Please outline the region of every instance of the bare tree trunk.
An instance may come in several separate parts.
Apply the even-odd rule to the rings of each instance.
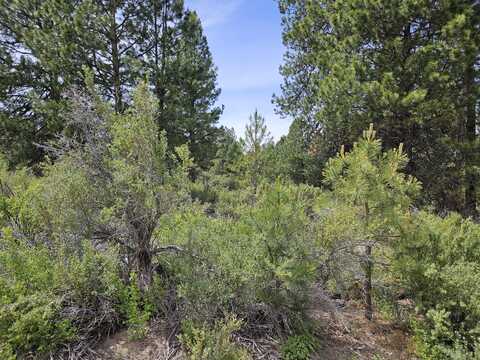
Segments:
[[[138,286],[141,292],[144,293],[149,289],[153,281],[153,272],[152,259],[151,252],[147,249],[141,249],[136,253],[136,258],[137,276]]]
[[[365,251],[365,261],[364,265],[365,269],[364,268],[365,274],[364,285],[365,307],[365,316],[370,322],[373,318],[372,291],[372,279],[373,263],[371,258],[372,252],[372,246],[367,244]]]
[[[372,274],[373,270],[372,251],[372,246],[368,241],[365,247],[364,262],[364,285],[365,309],[365,316],[370,322],[373,318],[372,290]],[[368,203],[365,203],[365,227],[368,232],[369,220],[369,208]]]
[[[476,102],[474,94],[474,86],[475,76],[474,63],[468,65],[465,74],[465,95],[467,100],[466,107],[466,120],[465,124],[467,147],[466,145],[465,162],[465,169],[466,173],[465,184],[465,209],[464,211],[466,216],[477,217],[477,200],[476,183],[477,181],[474,166],[475,168],[475,161],[476,121]]]
[[[153,270],[154,272],[152,261],[153,255],[153,251],[151,242],[152,238],[152,234],[155,227],[155,222],[151,221],[148,215],[141,216],[139,213],[134,210],[135,206],[132,205],[127,207],[125,215],[129,232],[129,236],[132,242],[133,256],[134,257],[131,271],[134,270],[137,276],[137,284],[141,292],[144,293],[149,289],[153,281]]]
[[[110,16],[110,31],[111,51],[112,73],[112,82],[114,97],[114,103],[115,111],[119,114],[122,110],[122,96],[121,89],[120,66],[119,43],[116,20],[117,12],[117,5],[115,1],[112,4]]]

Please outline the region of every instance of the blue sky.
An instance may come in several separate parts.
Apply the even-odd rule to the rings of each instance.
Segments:
[[[243,136],[245,126],[248,120],[248,116],[257,108],[265,117],[271,134],[277,139],[288,132],[290,121],[279,117],[274,112],[274,107],[271,103],[273,93],[279,93],[279,87],[282,81],[279,70],[284,50],[281,39],[281,28],[279,11],[275,0],[185,0],[186,6],[197,11],[202,21],[204,28],[214,60],[218,68],[218,79],[222,92],[219,102],[225,105],[225,110],[220,122],[224,125],[235,128],[237,136]]]

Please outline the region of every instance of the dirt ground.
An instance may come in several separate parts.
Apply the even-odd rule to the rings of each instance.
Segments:
[[[365,319],[363,308],[354,302],[340,302],[340,306],[326,295],[320,288],[315,288],[313,294],[313,302],[309,315],[319,326],[319,341],[321,345],[314,359],[321,360],[415,360],[414,351],[410,335],[405,330],[391,323],[380,318],[377,313],[372,322]]]
[[[316,353],[312,356],[312,360],[415,360],[410,335],[403,329],[378,317],[370,322],[364,318],[361,306],[352,302],[335,301],[327,296],[319,286],[312,291],[312,304],[309,315],[317,327],[316,335],[318,336],[320,346]],[[113,360],[183,360],[185,357],[176,341],[174,332],[166,330],[160,323],[155,323],[152,327],[147,337],[141,341],[129,341],[127,331],[120,332],[109,338],[97,349],[98,359]],[[253,359],[270,360],[279,359],[278,350],[278,344],[272,339],[268,339],[262,342],[270,345],[258,347],[262,340],[248,344],[248,340],[237,337],[244,344],[256,350]],[[268,353],[262,354],[262,349],[268,349]]]
[[[127,330],[122,331],[108,338],[100,345],[96,351],[98,354],[98,359],[105,360],[181,360],[185,359],[177,341],[175,341],[175,334],[160,323],[153,323],[146,338],[140,341],[133,341],[129,340]]]

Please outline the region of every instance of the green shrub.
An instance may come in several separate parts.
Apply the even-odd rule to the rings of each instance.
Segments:
[[[130,284],[124,287],[120,293],[121,299],[121,309],[125,319],[125,323],[128,327],[128,335],[131,340],[140,340],[146,336],[148,329],[148,324],[153,312],[153,306],[141,293],[137,285],[137,277],[135,273],[132,273],[130,277]]]
[[[233,317],[228,317],[223,321],[219,321],[211,328],[207,326],[199,327],[195,326],[193,322],[189,321],[183,323],[182,329],[182,333],[178,338],[187,351],[190,360],[249,360],[250,358],[247,351],[232,341],[231,337],[233,332],[240,330],[242,322]]]
[[[1,358],[13,358],[32,352],[39,354],[47,353],[54,350],[59,346],[73,339],[75,334],[75,329],[69,320],[61,318],[61,299],[57,297],[51,297],[47,292],[38,292],[28,296],[19,296],[14,303],[6,304],[2,304],[0,314],[0,342],[6,344],[6,347],[0,351]]]
[[[0,328],[1,358],[17,357],[21,358],[30,353],[40,355],[56,351],[68,342],[92,338],[115,327],[118,321],[118,316],[115,309],[118,302],[117,293],[119,280],[114,267],[107,255],[99,253],[85,243],[82,247],[82,257],[74,255],[62,248],[53,246],[49,248],[42,245],[31,245],[14,237],[10,228],[3,228],[0,240]]]
[[[261,189],[256,206],[245,214],[245,223],[249,225],[251,230],[250,236],[256,248],[255,262],[257,267],[256,281],[263,285],[258,289],[257,295],[261,301],[272,306],[275,310],[284,313],[302,313],[308,301],[308,292],[316,274],[316,263],[313,256],[313,243],[311,233],[311,219],[307,216],[316,194],[309,187],[284,185],[278,182],[272,185],[268,185]]]
[[[472,349],[467,349],[461,345],[456,344],[453,348],[454,349],[447,349],[447,354],[449,359],[454,360],[480,360],[480,353],[478,350],[476,351],[472,351]],[[479,349],[480,348],[478,344],[475,347],[475,349]]]
[[[200,323],[213,321],[224,312],[234,313],[246,319],[257,317],[256,311],[262,311],[261,316],[279,331],[290,325],[282,322],[290,316],[297,317],[302,314],[308,299],[307,294],[315,276],[315,264],[310,230],[311,220],[307,214],[307,206],[313,197],[309,188],[278,184],[260,188],[256,204],[248,206],[240,202],[235,211],[238,217],[233,218],[220,216],[212,217],[205,215],[202,207],[192,207],[163,220],[163,225],[158,234],[158,239],[166,244],[177,244],[185,249],[182,256],[170,256],[168,263],[178,283],[178,294],[181,298],[185,316]]]
[[[478,351],[477,343],[479,338],[478,333],[478,326],[469,331],[462,323],[460,326],[452,321],[452,314],[439,307],[439,310],[432,309],[427,312],[425,321],[417,321],[413,323],[413,327],[415,334],[417,353],[422,359],[430,360],[471,359],[477,359],[480,355]]]
[[[426,359],[452,359],[452,351],[463,351],[470,356],[474,356],[477,343],[480,339],[480,262],[480,226],[455,214],[443,218],[422,212],[413,218],[411,223],[405,225],[403,238],[398,247],[396,255],[396,273],[405,287],[414,297],[418,309],[425,314],[425,320],[415,324],[417,342],[421,356]]]
[[[285,360],[308,360],[313,353],[317,347],[317,341],[312,335],[308,334],[298,335],[289,337],[286,342],[282,345],[281,349],[282,359]]]
[[[4,227],[0,241],[0,343],[6,344],[2,347],[3,356],[18,356],[32,351],[40,353],[45,353],[54,349],[58,345],[72,338],[73,334],[73,329],[70,322],[60,317],[60,313],[62,298],[57,294],[52,286],[55,282],[55,269],[46,249],[42,248],[33,249],[14,240],[12,230]]]

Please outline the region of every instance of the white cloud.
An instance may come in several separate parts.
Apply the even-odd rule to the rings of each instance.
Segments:
[[[212,27],[223,23],[227,21],[230,16],[234,13],[244,0],[187,0],[186,3],[188,7],[192,9],[197,11],[199,15],[202,20],[202,23],[205,28]]]

